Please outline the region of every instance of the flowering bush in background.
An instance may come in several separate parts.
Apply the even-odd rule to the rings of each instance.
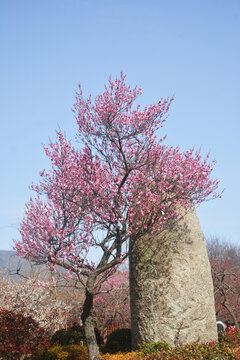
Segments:
[[[55,331],[66,327],[70,324],[76,322],[80,323],[80,315],[79,313],[82,306],[83,291],[75,288],[68,282],[68,287],[65,287],[65,282],[63,281],[59,282],[55,275],[54,283],[49,277],[49,274],[44,274],[39,272],[35,273],[34,272],[25,274],[16,280],[16,279],[0,275],[0,288],[5,289],[0,292],[0,308],[4,308],[15,313],[21,313],[25,316],[31,316],[39,325],[45,329],[48,335],[52,335]]]

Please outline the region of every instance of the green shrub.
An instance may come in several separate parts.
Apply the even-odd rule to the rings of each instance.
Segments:
[[[118,329],[114,331],[108,336],[106,344],[103,351],[106,352],[114,354],[114,353],[121,352],[127,352],[131,350],[131,330],[129,329]]]
[[[43,351],[33,360],[87,360],[88,358],[88,354],[87,347],[84,345],[68,345],[66,346],[54,346],[52,347],[48,350]]]
[[[58,356],[55,352],[51,351],[52,348],[48,349],[50,350],[43,349],[45,350],[39,352],[34,358],[34,360],[58,360]]]
[[[240,343],[240,331],[238,330],[233,326],[232,326],[227,330],[229,331],[220,331],[218,334],[218,338],[219,342],[224,342],[229,343],[233,345],[239,345]]]
[[[63,345],[61,346],[72,345],[76,344],[81,345],[86,344],[86,339],[83,327],[77,324],[74,324],[74,325],[70,327],[67,329],[61,329],[55,332],[50,341],[51,345]],[[98,345],[100,345],[104,342],[98,330],[96,329],[95,328],[95,333]]]
[[[85,344],[86,340],[83,327],[80,326],[76,324],[75,324],[67,329],[61,329],[55,332],[50,341],[51,345],[62,345],[62,346],[78,344]]]
[[[233,347],[228,343],[219,343],[214,342],[207,344],[194,344],[182,346],[171,348],[163,348],[160,350],[155,350],[152,343],[152,353],[150,353],[151,347],[147,348],[148,353],[140,355],[139,360],[186,360],[190,359],[199,360],[234,360],[239,359],[236,357],[236,353]]]
[[[151,354],[157,352],[164,351],[162,350],[166,351],[170,349],[170,347],[167,343],[159,341],[160,342],[152,343],[144,343],[140,345],[140,349],[141,353],[145,354]]]

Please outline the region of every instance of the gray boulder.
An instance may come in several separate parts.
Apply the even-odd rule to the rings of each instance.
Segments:
[[[194,209],[176,224],[169,224],[167,228],[157,236],[142,239],[136,243],[134,251],[130,258],[130,284],[132,343],[133,349],[137,348],[139,343],[163,341],[173,346],[180,344],[209,342],[217,340],[217,334],[213,287],[210,266],[202,232],[196,212]]]

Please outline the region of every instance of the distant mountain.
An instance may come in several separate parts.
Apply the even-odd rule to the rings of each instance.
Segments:
[[[41,271],[42,276],[47,276],[48,273],[49,275],[49,270],[44,266],[46,265],[34,265],[30,262],[17,256],[15,251],[0,250],[0,273],[1,273],[5,276],[12,275],[16,278],[18,278],[18,276],[13,274],[16,274],[17,270],[18,270],[20,274],[24,274],[28,276],[31,272],[31,274],[36,273],[40,273]],[[57,267],[59,273],[64,273],[63,269],[59,267]]]
[[[0,269],[4,269],[8,267],[10,262],[14,261],[14,263],[17,259],[18,258],[15,252],[14,251],[0,250]]]
[[[15,251],[0,250],[0,270],[4,275],[8,275],[9,271],[13,272],[17,270],[17,269],[21,267],[21,271],[25,272],[30,270],[31,269],[31,265],[28,261],[17,256]]]

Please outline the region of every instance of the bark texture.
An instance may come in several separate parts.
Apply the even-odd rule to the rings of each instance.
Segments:
[[[84,327],[85,334],[87,342],[88,352],[88,359],[91,360],[100,360],[99,349],[96,338],[94,329],[94,325],[92,313],[93,303],[93,294],[92,296],[93,291],[89,292],[90,291],[86,290],[86,296],[85,301],[83,307],[83,312],[81,317]]]
[[[135,350],[141,342],[148,342],[164,341],[173,346],[189,343],[201,343],[213,341],[217,341],[217,334],[213,287],[210,266],[202,232],[196,212],[194,209],[176,224],[169,225],[160,235],[143,239],[137,242],[135,249],[130,258],[130,284],[131,310],[132,346]]]

